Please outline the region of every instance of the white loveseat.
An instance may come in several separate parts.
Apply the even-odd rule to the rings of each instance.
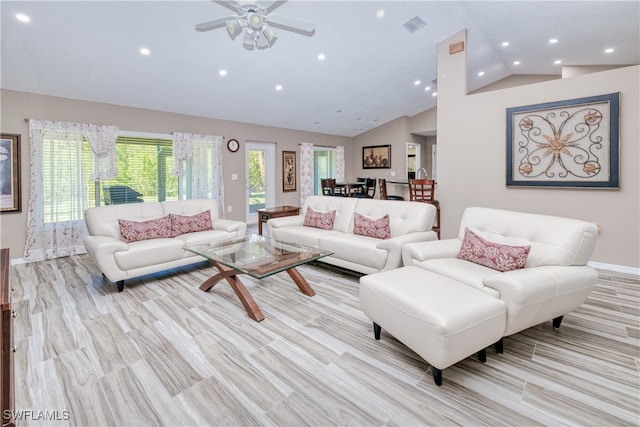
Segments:
[[[466,209],[461,220],[458,238],[405,244],[402,250],[404,268],[364,276],[360,280],[360,304],[364,312],[373,322],[375,339],[380,339],[383,328],[430,363],[435,384],[442,384],[442,370],[477,352],[481,362],[486,360],[486,347],[494,344],[498,353],[503,351],[502,338],[549,320],[558,328],[564,315],[582,304],[594,288],[598,277],[597,272],[587,265],[597,240],[597,226],[591,223],[572,219],[476,207]]]
[[[431,230],[435,220],[436,210],[433,205],[425,203],[326,196],[311,196],[306,199],[300,215],[270,219],[267,223],[269,236],[276,240],[293,242],[333,252],[332,256],[324,257],[320,261],[357,272],[368,274],[397,268],[402,265],[401,254],[402,246],[408,243],[435,240],[438,236]],[[354,234],[354,216],[357,213],[373,220],[389,215],[390,239],[383,239]],[[309,208],[316,212],[326,213],[336,211],[333,228],[329,230],[310,227],[304,225],[305,216]]]
[[[142,203],[112,205],[90,208],[85,211],[85,220],[89,235],[83,240],[86,250],[106,277],[117,284],[119,292],[123,290],[125,280],[177,267],[205,261],[204,258],[184,249],[186,245],[200,244],[216,240],[243,236],[246,232],[246,224],[243,222],[218,218],[218,210],[216,201],[208,199]],[[141,222],[160,218],[172,214],[184,216],[192,216],[209,210],[213,229],[187,233],[171,237],[156,238],[126,243],[121,236],[119,220]]]
[[[596,243],[598,231],[595,224],[579,220],[560,217],[478,207],[466,208],[462,217],[457,238],[425,243],[408,244],[403,249],[403,259],[405,266],[413,265],[456,280],[476,289],[499,298],[506,303],[507,321],[503,336],[507,336],[554,318],[554,326],[559,327],[563,315],[574,310],[583,303],[594,288],[598,277],[596,270],[587,265]],[[487,241],[509,245],[531,246],[524,268],[503,272],[457,258],[467,227]]]

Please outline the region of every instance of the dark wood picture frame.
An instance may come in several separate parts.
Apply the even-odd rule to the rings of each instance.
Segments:
[[[0,141],[0,213],[4,213],[21,212],[20,154],[20,134],[6,134],[2,133]]]
[[[283,151],[282,156],[283,178],[283,192],[290,192],[297,191],[297,174],[296,151]]]
[[[599,188],[619,189],[619,141],[620,119],[620,92],[603,95],[517,107],[507,108],[506,186],[511,187]]]
[[[391,169],[391,145],[380,145],[378,146],[364,146],[362,149],[362,169]]]

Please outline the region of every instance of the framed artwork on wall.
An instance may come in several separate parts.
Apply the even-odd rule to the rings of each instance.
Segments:
[[[507,108],[507,187],[567,187],[590,188],[619,188],[619,96],[619,92],[605,95],[533,105]]]
[[[291,192],[297,190],[296,158],[296,151],[283,151],[283,156],[282,160],[283,168],[283,192]]]
[[[374,169],[391,168],[391,145],[381,145],[377,146],[366,146],[362,148],[362,165],[363,169]]]
[[[20,134],[6,134],[2,133],[0,141],[0,213],[21,212],[20,200]]]

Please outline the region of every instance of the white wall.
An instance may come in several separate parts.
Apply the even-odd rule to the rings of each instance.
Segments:
[[[483,206],[577,218],[598,223],[601,230],[592,261],[638,268],[640,264],[640,170],[638,163],[640,159],[639,100],[640,66],[633,66],[472,95],[466,95],[466,52],[449,55],[448,44],[458,41],[467,41],[464,30],[441,43],[438,50],[438,198],[442,206],[443,238],[456,236],[460,217],[467,206]],[[506,188],[506,108],[606,94],[620,92],[621,125],[620,130],[620,189]]]

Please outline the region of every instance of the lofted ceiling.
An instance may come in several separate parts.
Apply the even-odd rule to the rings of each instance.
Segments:
[[[562,65],[628,65],[640,63],[640,1],[327,1],[291,0],[277,7],[277,14],[315,23],[315,34],[310,37],[276,28],[278,39],[272,48],[249,51],[242,46],[242,35],[232,40],[224,27],[206,32],[195,31],[194,25],[233,13],[215,1],[1,1],[1,87],[6,89],[322,133],[351,137],[402,116],[411,116],[436,106],[436,50],[438,42],[463,29],[468,29],[468,88],[469,92],[514,74],[539,74],[560,76]],[[412,33],[403,27],[404,23],[418,15],[427,25]],[[31,20],[26,23],[16,20],[16,13],[26,14]],[[146,57],[139,52],[142,47],[151,51]]]

